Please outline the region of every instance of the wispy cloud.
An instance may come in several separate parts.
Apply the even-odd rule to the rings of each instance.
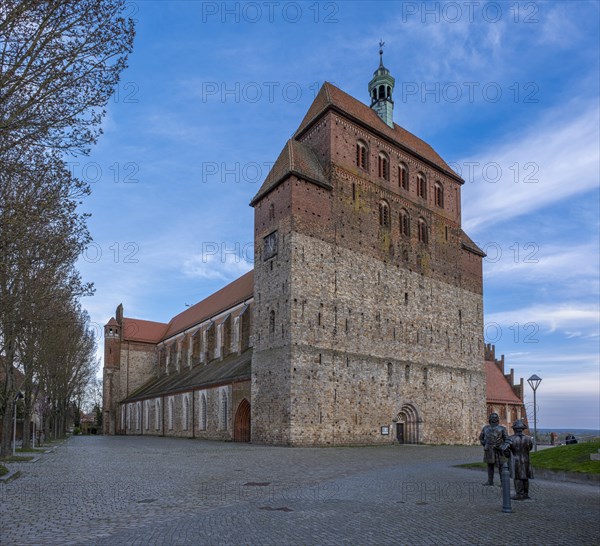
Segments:
[[[486,315],[486,324],[496,323],[503,326],[509,326],[517,323],[521,325],[531,323],[552,332],[559,330],[570,331],[584,329],[591,333],[597,331],[599,323],[600,310],[597,304],[581,303],[562,303],[554,305],[534,305]]]
[[[184,275],[191,278],[232,280],[252,269],[253,264],[246,260],[244,256],[237,253],[223,254],[217,248],[216,253],[206,251],[201,254],[193,256],[183,262],[183,271]]]
[[[599,115],[597,102],[583,104],[573,103],[547,113],[543,118],[525,131],[514,135],[505,135],[501,141],[495,142],[475,156],[463,159],[459,164],[467,181],[463,193],[465,216],[463,224],[468,233],[476,233],[483,228],[536,210],[574,195],[597,188],[599,184],[600,144],[597,121]]]

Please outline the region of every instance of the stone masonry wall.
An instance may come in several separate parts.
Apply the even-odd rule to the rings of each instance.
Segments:
[[[392,425],[404,404],[412,404],[421,416],[420,441],[440,443],[474,443],[485,418],[485,380],[481,343],[482,319],[480,295],[423,276],[299,234],[292,237],[293,255],[292,278],[292,359],[291,372],[292,443],[299,445],[323,444],[328,445],[391,442],[392,436],[381,436],[379,427]]]
[[[241,381],[232,384],[156,397],[121,405],[121,411],[125,411],[126,435],[152,435],[227,441],[233,439],[233,432],[235,412],[243,399],[250,401],[250,381]]]

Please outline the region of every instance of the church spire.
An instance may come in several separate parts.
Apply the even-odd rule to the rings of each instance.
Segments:
[[[390,74],[389,70],[383,65],[383,46],[386,44],[380,40],[379,45],[380,63],[378,68],[374,73],[373,78],[370,82],[368,88],[371,99],[371,108],[375,110],[380,118],[390,127],[394,128],[393,117],[393,104],[392,93],[394,88],[395,80]]]

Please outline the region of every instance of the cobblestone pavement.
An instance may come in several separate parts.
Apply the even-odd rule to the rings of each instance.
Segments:
[[[500,487],[483,487],[484,473],[452,467],[456,464],[481,460],[480,447],[435,446],[399,446],[364,448],[285,448],[164,438],[75,436],[34,463],[10,463],[10,469],[20,468],[24,475],[8,484],[0,483],[0,545],[27,544],[250,544],[254,545],[321,544],[383,545],[388,544],[600,544],[600,486],[534,479],[530,487],[531,501],[513,502],[513,514],[503,514]]]

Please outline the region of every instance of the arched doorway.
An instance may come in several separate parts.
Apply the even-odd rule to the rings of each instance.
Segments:
[[[411,404],[404,404],[401,409],[397,417],[396,424],[396,440],[402,444],[418,444],[420,441],[420,426],[421,420],[415,407]]]
[[[251,408],[249,402],[244,398],[239,405],[235,415],[234,428],[234,441],[239,442],[250,442],[251,436]]]

